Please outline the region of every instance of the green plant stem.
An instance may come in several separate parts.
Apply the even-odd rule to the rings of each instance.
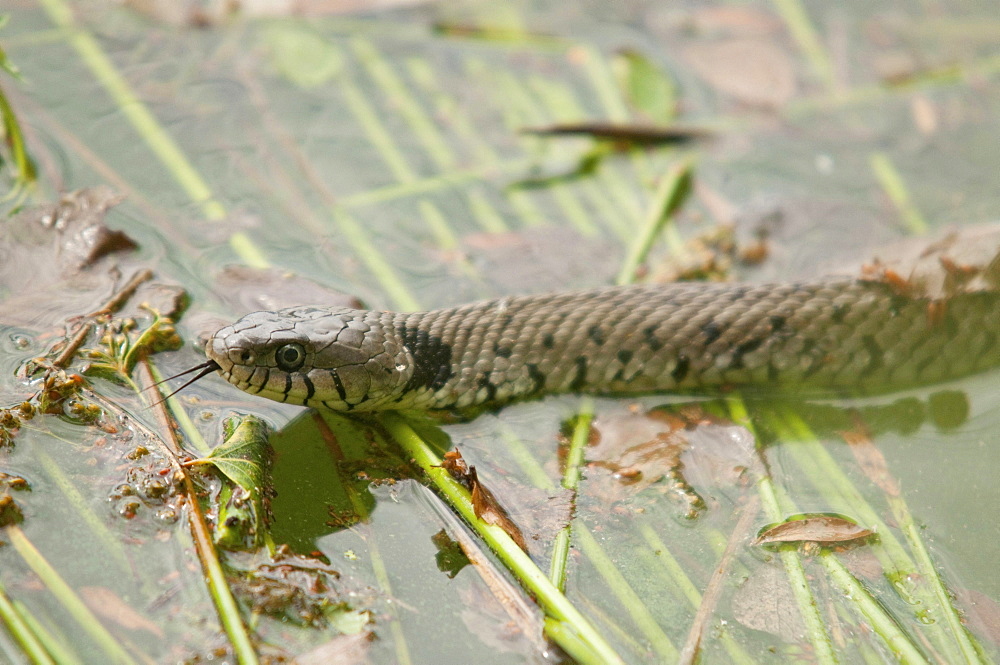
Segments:
[[[134,660],[108,631],[67,583],[51,565],[17,525],[10,525],[6,531],[12,545],[18,552],[33,571],[68,612],[91,637],[99,647],[103,649],[108,658],[108,663],[133,664]]]
[[[519,580],[535,595],[550,618],[569,624],[566,630],[571,630],[590,649],[597,661],[611,664],[623,662],[614,650],[523,551],[515,544],[508,534],[499,527],[486,524],[476,517],[468,491],[440,466],[440,460],[400,414],[389,412],[382,417],[382,422],[393,437],[424,471],[437,489],[511,570],[515,572]]]
[[[693,173],[691,160],[683,160],[670,169],[662,178],[656,193],[650,203],[643,225],[628,252],[616,280],[617,284],[622,285],[632,283],[639,267],[645,260],[655,240],[663,230],[673,214],[682,206],[691,190]]]
[[[562,487],[575,493],[581,476],[580,468],[584,462],[584,451],[588,441],[593,414],[593,399],[583,397],[574,426],[562,481]],[[572,519],[558,531],[553,549],[549,577],[555,587],[561,591],[565,589],[566,568],[571,544]]]
[[[55,664],[48,652],[39,639],[22,617],[6,594],[4,587],[0,582],[0,618],[4,623],[11,634],[21,647],[32,662],[38,665]]]

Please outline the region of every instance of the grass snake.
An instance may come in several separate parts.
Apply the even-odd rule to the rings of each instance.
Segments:
[[[512,296],[433,311],[402,313],[308,306],[253,313],[218,331],[205,346],[209,360],[197,378],[214,370],[240,389],[279,401],[347,411],[462,408],[560,392],[630,394],[660,391],[763,387],[824,392],[880,392],[954,378],[1000,364],[1000,295],[990,292],[960,294],[940,302],[902,296],[886,283],[846,278],[830,278],[800,283],[740,284],[681,283],[665,285],[616,287],[547,295]]]

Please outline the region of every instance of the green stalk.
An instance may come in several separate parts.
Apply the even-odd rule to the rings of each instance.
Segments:
[[[593,414],[593,400],[583,397],[574,426],[561,487],[576,494],[581,473],[580,468],[584,463],[584,450],[588,441]],[[553,548],[549,578],[555,587],[561,591],[565,589],[566,568],[571,545],[572,519],[558,531]]]
[[[664,229],[671,217],[684,203],[691,190],[693,174],[691,160],[683,160],[670,169],[663,177],[655,194],[649,205],[645,221],[637,236],[635,241],[629,249],[615,283],[621,285],[633,283],[638,268],[646,258],[655,240]]]
[[[818,560],[824,565],[833,581],[851,601],[851,606],[865,618],[901,663],[905,665],[930,663],[886,611],[884,607],[874,599],[869,591],[852,575],[838,558],[828,549],[823,549]]]
[[[17,525],[7,526],[7,534],[12,545],[48,589],[69,613],[90,636],[99,647],[103,649],[110,663],[131,664],[135,662],[52,566],[43,556]]]
[[[781,548],[779,554],[805,627],[817,661],[827,665],[832,665],[837,662],[836,656],[830,636],[824,625],[818,606],[809,586],[807,576],[802,565],[801,555],[793,549]],[[774,483],[770,475],[764,473],[756,483],[764,512],[770,520],[777,522],[783,520],[786,514],[794,510],[789,499],[779,497],[779,489]],[[741,424],[749,429],[759,443],[760,439],[754,431],[744,402],[736,395],[726,401],[733,421]]]
[[[32,662],[38,665],[54,665],[54,662],[39,638],[20,614],[6,594],[1,581],[0,584],[0,618],[4,623],[11,634],[21,647]]]
[[[383,415],[381,421],[396,441],[415,461],[424,471],[438,490],[517,577],[535,596],[550,618],[569,624],[567,628],[589,648],[597,662],[612,663],[622,663],[621,659],[603,638],[523,551],[515,544],[508,534],[499,527],[486,524],[476,517],[468,491],[440,466],[441,461],[399,413],[389,412]],[[553,640],[565,633],[558,631]]]

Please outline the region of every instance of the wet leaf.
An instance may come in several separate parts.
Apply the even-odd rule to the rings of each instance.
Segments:
[[[967,227],[943,233],[934,238],[911,238],[881,251],[876,259],[862,268],[861,275],[863,279],[888,284],[898,295],[914,298],[923,298],[933,301],[944,301],[959,294],[979,292],[997,292],[1000,288],[1000,226],[991,224]]]
[[[861,527],[856,523],[844,518],[825,515],[817,515],[801,517],[797,516],[779,524],[770,527],[761,532],[754,544],[762,544],[782,542],[813,542],[822,544],[827,543],[846,542],[866,539],[874,533],[872,530]]]
[[[270,517],[269,503],[272,492],[270,474],[273,451],[268,440],[269,426],[258,417],[247,415],[238,420],[234,418],[226,422],[226,440],[214,449],[209,456],[189,462],[190,465],[211,465],[232,483],[224,483],[219,494],[215,538],[218,545],[233,549],[251,549],[267,542],[267,523]]]
[[[619,258],[608,250],[606,240],[588,237],[569,227],[540,227],[516,232],[471,234],[463,238],[461,250],[482,275],[490,290],[497,293],[535,293],[557,290],[571,282],[581,289],[605,284],[615,275]]]
[[[340,72],[343,66],[342,57],[331,41],[320,36],[305,24],[296,22],[277,24],[267,31],[266,40],[271,52],[272,64],[279,73],[293,83],[303,88],[311,88],[327,83]]]
[[[296,657],[293,661],[295,665],[355,665],[368,662],[367,658],[371,643],[375,636],[371,631],[340,635],[309,651]]]
[[[622,144],[652,145],[659,144],[684,143],[694,140],[709,138],[715,134],[709,130],[701,127],[678,125],[629,124],[621,123],[589,122],[580,122],[576,123],[563,123],[537,127],[525,127],[519,131],[524,134],[543,136],[572,136],[581,135]]]
[[[874,443],[868,431],[862,423],[858,422],[854,429],[845,431],[841,434],[854,456],[865,475],[888,496],[897,497],[902,493],[898,482],[890,472],[884,456]]]
[[[741,587],[734,592],[731,602],[731,608],[736,620],[747,627],[773,634],[788,642],[796,642],[802,639],[805,633],[805,625],[797,609],[797,603],[783,568],[773,565],[763,565],[755,570]]]
[[[471,563],[461,548],[460,544],[450,538],[444,528],[432,536],[432,541],[437,551],[435,558],[438,570],[447,574],[448,578],[453,578],[464,568]]]
[[[24,519],[20,508],[13,498],[5,492],[0,494],[0,528],[19,523]]]
[[[494,494],[480,482],[475,466],[469,466],[459,451],[448,451],[441,465],[453,478],[465,486],[470,492],[474,512],[477,518],[490,525],[498,526],[506,532],[523,551],[528,552],[528,547],[521,529],[511,518],[508,512],[500,503]]]
[[[787,53],[772,41],[741,38],[721,41],[694,43],[682,50],[684,58],[696,73],[720,93],[746,105],[768,109],[780,109],[793,98],[797,87],[794,67]]]
[[[79,594],[90,609],[105,619],[109,620],[128,630],[145,630],[163,639],[163,632],[157,624],[142,615],[111,590],[105,587],[85,586],[79,588]]]
[[[979,634],[986,637],[995,644],[1000,644],[1000,604],[989,596],[977,590],[952,587],[958,608],[962,611],[968,624]]]
[[[231,310],[238,312],[272,310],[306,304],[321,304],[325,306],[340,306],[360,309],[364,306],[356,297],[337,291],[289,271],[271,268],[261,269],[231,264],[215,276],[216,291]]]
[[[632,106],[655,122],[667,122],[673,120],[676,114],[677,98],[677,91],[672,77],[659,66],[643,54],[635,50],[627,49],[619,52],[613,60],[612,64],[619,86]]]

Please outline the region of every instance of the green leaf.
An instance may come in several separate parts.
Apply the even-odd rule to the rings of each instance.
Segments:
[[[632,50],[622,50],[615,57],[612,64],[620,87],[631,105],[657,123],[668,123],[676,118],[677,92],[672,78],[658,66],[639,52]]]
[[[228,549],[252,549],[268,543],[267,526],[270,517],[269,502],[272,492],[270,472],[273,454],[269,441],[269,425],[257,416],[247,415],[241,419],[231,418],[224,423],[225,441],[204,458],[192,461],[191,465],[212,465],[225,479],[219,496],[215,535],[215,544]]]

